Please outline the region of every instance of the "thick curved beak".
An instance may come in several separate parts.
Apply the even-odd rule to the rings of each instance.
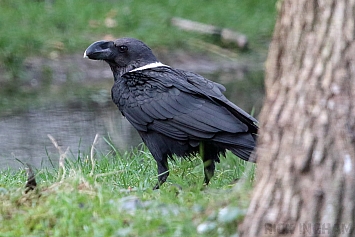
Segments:
[[[84,58],[88,58],[94,60],[109,60],[113,56],[111,48],[113,46],[113,42],[111,41],[97,41],[90,45],[85,51],[83,56]]]

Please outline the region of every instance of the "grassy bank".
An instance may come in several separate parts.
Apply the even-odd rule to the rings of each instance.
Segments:
[[[98,160],[93,168],[90,157],[84,155],[75,161],[66,162],[64,171],[60,169],[44,169],[37,171],[36,178],[38,185],[36,189],[24,194],[24,186],[26,182],[26,174],[24,170],[15,171],[6,170],[0,172],[0,222],[1,236],[134,236],[235,236],[237,224],[242,220],[249,201],[250,187],[254,172],[254,166],[249,163],[246,169],[244,162],[230,154],[217,167],[217,172],[210,185],[202,190],[203,168],[199,158],[193,157],[191,162],[178,160],[170,165],[171,174],[166,184],[159,190],[155,191],[151,189],[156,181],[156,163],[146,150],[141,151],[137,150],[121,155],[104,155]]]
[[[198,0],[192,2],[187,0],[172,0],[168,1],[148,0],[143,2],[131,0],[115,1],[85,1],[81,0],[45,1],[1,0],[0,17],[0,39],[1,59],[13,63],[23,57],[40,54],[47,55],[54,51],[70,53],[83,50],[92,42],[109,35],[116,37],[130,36],[139,38],[154,47],[183,45],[189,38],[196,37],[207,38],[192,34],[187,34],[171,26],[169,21],[173,17],[181,17],[205,23],[233,29],[242,32],[248,36],[253,47],[258,43],[270,38],[274,24],[276,11],[275,6],[276,0],[263,1],[253,0],[225,0],[218,2],[214,1]]]

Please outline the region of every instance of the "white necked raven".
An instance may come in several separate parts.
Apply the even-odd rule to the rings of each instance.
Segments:
[[[215,171],[215,162],[219,162],[219,156],[225,154],[226,148],[243,160],[248,160],[255,146],[256,135],[258,130],[257,120],[228,100],[223,94],[225,88],[221,85],[206,79],[199,75],[194,73],[172,68],[159,62],[152,52],[150,48],[141,41],[131,38],[121,38],[114,41],[99,41],[92,44],[85,50],[84,57],[95,60],[103,60],[109,64],[114,76],[114,84],[111,91],[113,101],[118,107],[121,112],[138,131],[142,139],[156,160],[158,169],[158,182],[155,189],[164,183],[169,175],[167,159],[175,155],[185,157],[203,150],[202,158],[204,163],[205,183],[208,184]]]

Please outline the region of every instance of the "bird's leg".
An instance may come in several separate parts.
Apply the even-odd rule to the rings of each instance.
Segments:
[[[153,190],[158,189],[159,189],[162,184],[166,181],[169,175],[168,166],[168,164],[167,159],[163,159],[165,160],[158,162],[157,160],[158,172],[158,181],[156,185],[154,186]]]
[[[205,174],[204,184],[208,185],[210,180],[214,175],[215,167],[215,162],[213,160],[209,159],[206,159],[208,160],[203,159],[204,167],[204,176]]]
[[[201,141],[200,143],[199,152],[204,164],[204,176],[205,174],[204,184],[208,185],[211,178],[213,177],[215,169],[215,163],[213,159],[210,158],[211,154],[206,154],[205,143]]]

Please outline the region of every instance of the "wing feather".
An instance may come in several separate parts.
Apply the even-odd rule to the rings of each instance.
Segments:
[[[215,139],[219,142],[228,144],[232,138],[228,137],[219,137],[215,134],[227,134],[244,133],[248,132],[249,124],[257,121],[241,109],[226,99],[222,93],[226,89],[221,85],[208,80],[199,75],[169,68],[161,67],[147,70],[136,72],[129,72],[138,74],[128,78],[141,78],[145,80],[145,84],[140,81],[141,90],[134,90],[131,96],[125,96],[127,104],[121,106],[122,112],[133,125],[137,129],[142,131],[153,130],[175,139],[179,140],[194,139]],[[233,144],[238,146],[243,144]]]

